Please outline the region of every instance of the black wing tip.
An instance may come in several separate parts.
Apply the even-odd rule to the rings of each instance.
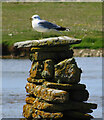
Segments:
[[[68,28],[62,27],[58,27],[60,28],[56,28],[56,30],[61,31],[70,31],[70,29]]]

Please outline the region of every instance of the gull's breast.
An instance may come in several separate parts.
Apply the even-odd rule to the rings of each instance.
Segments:
[[[37,23],[40,23],[38,22],[32,22],[32,25],[33,29],[39,32],[48,32],[51,31],[47,28],[43,27]]]

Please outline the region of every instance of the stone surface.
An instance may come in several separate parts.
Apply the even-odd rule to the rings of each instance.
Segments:
[[[43,78],[41,77],[41,73],[43,70],[43,62],[33,62],[30,70],[30,77],[38,79],[39,79]]]
[[[47,112],[40,110],[38,110],[33,107],[32,106],[31,104],[27,104],[23,106],[23,113],[24,117],[29,118],[33,119],[31,118],[39,119],[50,119],[54,118],[55,119],[62,118],[63,116],[64,115],[60,112],[53,113]]]
[[[34,103],[36,99],[37,98],[33,97],[29,96],[30,97],[26,97],[25,100],[27,104],[34,104]]]
[[[39,62],[33,62],[30,70],[30,76],[31,78],[42,79],[40,78],[47,79],[52,79],[54,76],[54,62],[50,59],[47,60]]]
[[[55,81],[57,81],[59,83],[70,83],[68,84],[78,83],[80,80],[81,72],[82,72],[80,68],[79,69],[76,63],[74,58],[69,58],[71,59],[67,59],[63,61],[62,61],[59,63],[55,65]]]
[[[42,78],[51,79],[54,77],[54,62],[50,59],[46,60],[44,62],[44,69],[41,74],[42,76]]]
[[[83,113],[91,113],[93,108],[95,109],[96,108],[96,104],[87,103],[81,102],[69,101],[68,103],[60,104],[61,103],[57,104],[53,103],[49,103],[43,100],[41,100],[37,98],[32,97],[28,97],[25,99],[27,104],[32,104],[33,106],[33,108],[47,111],[52,112],[58,112],[56,111],[60,112],[68,110],[75,111],[79,111]]]
[[[45,81],[45,79],[37,79],[29,77],[28,79],[27,77],[27,81],[31,83],[40,84],[44,83]]]
[[[59,119],[63,117],[63,114],[59,112],[55,113],[51,113],[42,111],[35,109],[34,110],[32,116],[34,118],[48,119],[52,119],[56,120],[54,119]]]
[[[38,47],[32,47],[31,50],[32,53],[37,52],[48,52],[46,51],[51,52],[57,52],[68,51],[69,49],[69,45],[65,45],[61,46],[52,46]],[[70,48],[70,50],[71,50],[71,49]]]
[[[31,94],[35,94],[33,95],[39,98],[43,99],[47,101],[55,102],[62,103],[67,102],[69,100],[69,96],[68,92],[62,90],[58,90],[49,88],[46,88],[40,85],[36,85],[31,83],[27,83],[26,87],[24,88],[26,88],[26,92]]]
[[[69,96],[71,100],[76,101],[87,101],[89,97],[89,94],[87,90],[72,90],[69,92]]]
[[[88,120],[93,118],[94,117],[88,114],[85,114],[80,112],[72,111],[68,111],[70,112],[65,112],[65,117],[66,115],[69,119],[71,116],[71,118],[83,120]]]
[[[30,104],[27,105],[27,104],[23,106],[23,116],[26,118],[31,118],[32,112],[32,105]]]
[[[51,82],[46,81],[42,84],[48,88],[52,88],[57,89],[69,91],[72,90],[84,90],[86,87],[86,85],[82,84],[64,84]],[[52,81],[51,79],[50,81]]]
[[[64,51],[60,52],[61,51],[57,52],[48,52],[50,51],[44,52],[45,51],[31,53],[30,56],[30,60],[33,61],[43,61],[47,59],[51,59],[57,62],[61,61],[65,59],[71,58],[73,55],[73,51],[71,50],[66,50],[68,51]]]
[[[18,48],[27,47],[42,46],[52,46],[61,45],[65,45],[69,44],[69,45],[73,44],[77,44],[81,42],[81,39],[77,39],[66,36],[61,36],[59,37],[55,37],[49,38],[38,40],[32,40],[20,42],[15,43],[14,46],[14,47]]]

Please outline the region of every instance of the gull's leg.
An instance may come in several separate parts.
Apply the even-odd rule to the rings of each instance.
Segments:
[[[43,39],[43,32],[41,32],[41,39]]]
[[[41,32],[40,35],[40,39],[43,39],[43,32]]]
[[[66,38],[64,34],[64,33],[61,32],[56,30],[56,31],[63,36],[60,37]]]
[[[43,31],[42,33],[42,39],[43,37]]]
[[[57,30],[55,31],[57,32],[63,36],[65,35],[61,32]]]

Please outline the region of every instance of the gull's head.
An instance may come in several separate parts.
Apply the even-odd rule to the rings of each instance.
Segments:
[[[29,19],[32,20],[40,20],[40,19],[39,15],[34,15]]]

